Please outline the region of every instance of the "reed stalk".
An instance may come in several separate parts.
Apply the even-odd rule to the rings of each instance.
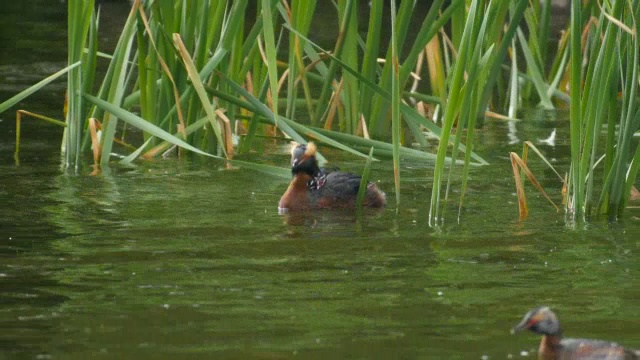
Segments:
[[[638,157],[637,144],[633,144],[631,138],[640,124],[640,107],[637,102],[638,92],[639,53],[637,37],[637,21],[640,2],[613,1],[600,7],[591,8],[591,16],[597,17],[598,21],[585,29],[586,46],[582,46],[583,24],[581,20],[583,13],[580,1],[572,1],[571,40],[571,164],[568,191],[567,211],[571,219],[576,220],[598,213],[606,214],[613,220],[622,214],[636,178]],[[591,60],[583,65],[582,61],[587,52]],[[598,167],[604,155],[605,159],[603,170]],[[604,154],[600,143],[604,141]]]
[[[624,207],[638,170],[638,152],[632,138],[640,117],[637,104],[638,52],[636,25],[640,0],[606,2],[603,9],[575,0],[571,4],[571,21],[568,37],[563,37],[557,49],[548,48],[551,1],[435,0],[422,18],[417,18],[418,2],[373,0],[365,10],[356,0],[335,1],[333,9],[339,30],[333,43],[323,49],[310,36],[316,11],[327,11],[326,3],[315,0],[264,0],[134,1],[115,50],[103,57],[98,45],[99,19],[92,0],[69,0],[69,66],[53,77],[68,73],[69,108],[64,138],[65,165],[77,167],[93,141],[100,140],[100,166],[111,166],[113,153],[122,153],[127,164],[141,157],[155,156],[174,145],[197,154],[266,171],[259,158],[241,163],[231,158],[238,153],[244,156],[256,147],[256,138],[305,142],[311,139],[364,158],[372,147],[377,158],[392,158],[396,206],[400,206],[402,158],[434,165],[429,221],[435,225],[441,222],[453,183],[461,182],[459,210],[462,206],[471,166],[488,164],[480,155],[473,152],[476,125],[489,110],[496,114],[508,108],[508,117],[515,118],[519,110],[534,101],[549,109],[555,108],[554,98],[568,99],[562,84],[566,69],[570,68],[571,158],[568,211],[577,217],[594,211],[619,214]],[[49,82],[52,77],[0,104],[0,113]],[[433,120],[424,117],[425,101],[437,108]],[[437,153],[424,151],[435,136],[439,140]],[[107,72],[96,74],[96,63],[108,61]],[[453,167],[462,166],[461,179],[454,178]],[[383,36],[384,22],[391,23],[389,36]],[[135,144],[135,151],[120,143]],[[140,128],[141,132],[126,131],[130,127]],[[356,15],[369,12],[364,21]],[[504,65],[509,53],[512,64]],[[279,175],[282,169],[270,169]]]
[[[63,137],[62,149],[64,156],[64,163],[66,167],[73,167],[77,169],[79,163],[80,149],[85,121],[85,114],[82,113],[83,108],[82,97],[81,93],[83,89],[83,71],[82,67],[74,67],[69,69],[68,78],[67,97],[68,101],[66,119],[67,124]],[[69,19],[73,20],[68,22],[68,66],[83,61],[83,55],[87,37],[92,19],[94,4],[94,0],[70,0],[68,4]]]

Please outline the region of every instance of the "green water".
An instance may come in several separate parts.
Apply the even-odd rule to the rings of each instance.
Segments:
[[[12,156],[15,136],[13,113],[0,113],[0,359],[170,359],[217,358],[240,359],[323,358],[384,359],[394,358],[475,359],[534,358],[539,339],[532,334],[510,335],[509,330],[531,306],[546,304],[558,310],[566,335],[609,339],[640,348],[638,311],[640,258],[640,211],[632,208],[616,225],[599,220],[572,226],[529,186],[530,218],[519,222],[508,151],[521,151],[521,142],[509,146],[508,125],[489,120],[479,131],[477,150],[492,166],[474,169],[459,223],[455,203],[447,209],[445,225],[433,229],[427,222],[432,170],[428,164],[403,162],[402,207],[361,214],[323,211],[304,216],[278,216],[277,203],[288,182],[243,170],[221,170],[218,162],[197,158],[186,161],[158,160],[130,169],[117,168],[96,178],[88,175],[91,169],[81,169],[77,176],[59,168],[59,129],[31,121],[24,124],[20,165],[16,167]],[[64,49],[53,49],[49,57],[4,57],[0,67],[0,102],[39,76],[64,64]],[[520,140],[544,139],[554,127],[558,129],[556,146],[539,145],[561,170],[567,171],[568,129],[566,113],[551,114],[531,111],[526,121],[516,124]],[[20,106],[59,117],[62,84],[58,83]],[[391,163],[388,159],[373,166],[371,175],[394,201]],[[331,166],[359,172],[365,161],[323,148]],[[289,160],[286,144],[264,144],[266,154],[260,159],[285,167]],[[551,172],[535,161],[533,168],[556,202],[561,188]],[[36,27],[23,36],[43,42],[47,36]],[[50,16],[51,25],[64,29],[64,17]]]

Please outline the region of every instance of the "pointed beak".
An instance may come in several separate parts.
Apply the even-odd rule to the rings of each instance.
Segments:
[[[525,318],[518,324],[510,330],[510,332],[512,335],[517,333],[528,328],[528,319]]]

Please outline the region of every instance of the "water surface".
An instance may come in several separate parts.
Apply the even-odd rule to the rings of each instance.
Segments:
[[[130,169],[117,167],[100,176],[89,176],[89,167],[74,174],[59,168],[60,128],[25,121],[19,167],[13,162],[14,126],[12,112],[0,114],[0,248],[0,358],[84,359],[88,358],[149,359],[216,358],[267,359],[294,358],[410,359],[535,358],[538,338],[530,333],[511,337],[509,330],[531,306],[547,303],[559,312],[566,335],[611,339],[640,348],[638,310],[639,289],[640,211],[632,209],[615,225],[599,220],[572,226],[528,186],[531,214],[527,221],[519,222],[508,151],[521,151],[521,141],[543,139],[557,127],[556,145],[539,145],[563,172],[567,170],[568,114],[531,111],[515,126],[518,138],[509,146],[508,124],[489,120],[479,131],[477,149],[492,165],[472,170],[468,194],[458,222],[455,199],[447,209],[445,224],[434,228],[427,224],[432,171],[429,164],[403,162],[402,207],[362,213],[320,211],[307,216],[278,216],[277,203],[288,182],[246,170],[222,170],[219,162],[196,158],[185,160],[172,159],[141,163]],[[40,56],[2,57],[1,69],[12,68],[13,80],[0,75],[0,101],[36,80],[33,69],[43,62]],[[21,107],[60,117],[62,82],[27,100]],[[394,201],[391,161],[374,164],[371,175]],[[332,166],[360,172],[364,161],[321,147]],[[289,163],[286,143],[268,144],[262,160],[285,167]],[[560,199],[560,183],[538,161],[532,166],[556,202]],[[64,66],[64,50],[54,48],[40,77]],[[29,15],[64,30],[64,17]],[[26,28],[24,38],[38,39],[38,31]],[[3,3],[4,10],[20,11]],[[457,183],[452,198],[457,199]]]

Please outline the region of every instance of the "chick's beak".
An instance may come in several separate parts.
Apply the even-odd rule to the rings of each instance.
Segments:
[[[529,325],[529,319],[525,318],[518,324],[510,330],[510,332],[512,335],[517,333],[523,330],[528,329]]]

